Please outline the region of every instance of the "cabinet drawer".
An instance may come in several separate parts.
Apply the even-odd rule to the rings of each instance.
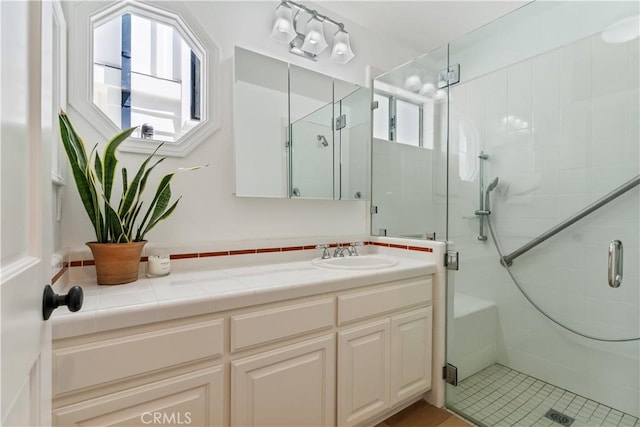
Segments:
[[[231,351],[233,352],[254,346],[294,336],[319,330],[333,326],[335,319],[335,302],[334,297],[306,303],[291,305],[231,317]]]
[[[181,364],[207,358],[217,357],[223,355],[223,320],[219,319],[142,333],[53,350],[54,396],[81,389],[124,379]]]
[[[222,364],[213,367],[100,397],[53,410],[53,426],[141,426],[157,424],[169,425],[222,426],[224,419],[223,397],[224,387],[224,370]]]
[[[374,289],[342,296],[338,297],[338,323],[343,324],[357,320],[387,313],[408,307],[425,304],[430,302],[432,298],[432,277],[428,277],[401,282],[396,283]]]

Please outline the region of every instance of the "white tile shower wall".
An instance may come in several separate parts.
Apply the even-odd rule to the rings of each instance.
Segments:
[[[508,253],[639,173],[638,40],[617,44],[606,43],[597,34],[453,87],[451,91],[451,163],[449,239],[454,241],[463,258],[464,267],[454,277],[456,292],[496,300],[499,313],[499,362],[637,416],[639,411],[640,343],[599,343],[565,332],[543,317],[524,300],[497,261],[498,257],[490,239],[485,243],[477,241],[478,219],[472,216],[478,205],[477,153],[483,149],[489,156],[485,170],[485,183],[497,176],[501,181],[492,196],[492,219],[502,246]],[[613,337],[640,336],[640,277],[638,273],[640,205],[636,188],[514,261],[513,271],[532,298],[553,316],[574,328],[596,336]],[[624,282],[618,290],[607,286],[607,246],[612,239],[623,240],[625,253]]]
[[[423,238],[426,233],[435,231],[435,207],[433,203],[434,177],[434,169],[428,166],[432,164],[433,150],[377,139],[373,139],[373,192],[372,199],[378,208],[378,213],[372,217],[373,224],[372,229],[375,234],[379,228],[386,228],[387,235],[417,238]]]
[[[226,241],[281,238],[308,241],[305,237],[368,234],[366,203],[310,200],[296,200],[235,197],[232,90],[233,84],[232,63],[233,49],[236,45],[357,84],[366,85],[366,67],[371,64],[381,69],[390,69],[420,54],[411,48],[388,40],[354,23],[329,13],[333,17],[345,23],[355,47],[357,42],[357,56],[347,65],[336,65],[329,60],[330,52],[322,54],[320,60],[314,63],[289,53],[287,47],[269,38],[276,2],[252,1],[179,2],[167,1],[161,3],[165,9],[186,8],[220,49],[219,101],[221,106],[220,129],[184,159],[170,158],[158,167],[158,172],[165,173],[181,166],[208,163],[207,168],[177,177],[172,184],[174,194],[183,196],[180,205],[169,220],[161,224],[149,234],[149,240],[159,244],[194,244]],[[73,249],[82,247],[85,241],[92,239],[93,233],[75,189],[68,187],[63,200],[62,245]],[[72,109],[69,113],[79,131],[89,145],[104,140],[90,124],[82,119],[81,113]],[[139,161],[141,155],[126,153],[120,155],[122,165],[132,169]],[[73,2],[64,2],[63,6],[69,27],[76,25],[70,12]],[[317,9],[321,14],[326,12],[319,5]],[[71,66],[87,66],[82,64],[71,64]]]

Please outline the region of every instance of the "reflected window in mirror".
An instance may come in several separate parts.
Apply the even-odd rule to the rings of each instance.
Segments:
[[[93,23],[93,103],[120,129],[138,126],[132,137],[160,142],[175,142],[199,124],[203,118],[202,49],[194,43],[195,38],[186,35],[185,30],[174,25],[129,11],[120,11]]]

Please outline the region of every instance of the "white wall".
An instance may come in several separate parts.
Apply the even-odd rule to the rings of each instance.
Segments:
[[[182,8],[187,8],[192,19],[197,19],[199,25],[220,48],[220,79],[221,127],[209,140],[199,146],[183,159],[170,158],[162,164],[162,171],[168,171],[181,166],[209,163],[207,168],[191,173],[179,175],[174,179],[173,192],[184,196],[173,216],[150,233],[148,237],[153,243],[193,245],[205,242],[244,239],[309,238],[316,236],[330,236],[368,234],[366,201],[337,201],[237,198],[233,195],[235,184],[232,106],[232,64],[233,46],[238,45],[304,67],[365,86],[366,65],[388,70],[420,53],[389,41],[347,20],[343,20],[350,35],[356,57],[347,65],[333,65],[329,59],[330,52],[321,54],[319,61],[314,63],[289,53],[286,46],[269,39],[275,9],[279,2],[180,2]],[[90,225],[74,188],[69,188],[65,195],[63,210],[63,245],[75,248],[94,238]],[[92,125],[81,119],[81,112],[71,110],[70,115],[87,143],[91,145],[102,139]],[[140,161],[141,155],[121,153],[120,158],[130,169]],[[170,9],[177,3],[161,2],[162,7]],[[79,25],[70,18],[69,26]],[[69,4],[64,4],[65,12],[69,11]]]

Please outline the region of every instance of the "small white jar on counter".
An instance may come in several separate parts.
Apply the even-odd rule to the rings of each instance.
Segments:
[[[165,276],[170,273],[170,256],[167,254],[151,254],[148,256],[147,269],[146,277],[156,277]]]

